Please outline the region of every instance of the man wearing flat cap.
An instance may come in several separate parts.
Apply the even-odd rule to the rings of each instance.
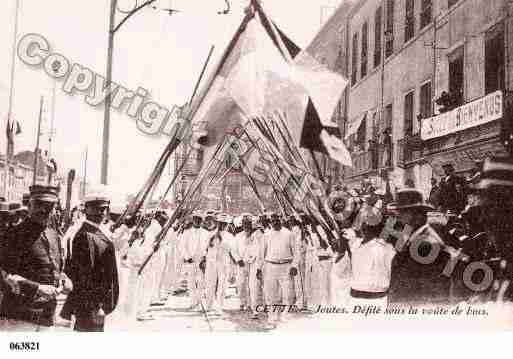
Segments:
[[[119,291],[117,266],[114,246],[105,230],[101,225],[108,214],[110,202],[106,195],[98,193],[87,196],[84,200],[86,218],[73,240],[70,263],[67,273],[74,284],[73,290],[68,297],[61,314],[65,319],[71,319],[71,315],[76,316],[74,331],[104,331],[105,316],[114,311],[118,301]]]
[[[63,251],[59,234],[50,225],[50,217],[58,198],[58,188],[35,185],[30,187],[29,215],[24,221],[10,229],[2,240],[0,248],[0,265],[3,272],[4,283],[10,290],[5,292],[0,315],[0,329],[10,330],[37,331],[53,326],[56,307],[57,303],[56,298],[61,292],[70,290],[72,286],[71,282],[63,273]]]

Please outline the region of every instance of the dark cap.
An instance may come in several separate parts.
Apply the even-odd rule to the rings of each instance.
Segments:
[[[34,185],[29,187],[30,195],[30,199],[33,199],[46,202],[57,203],[58,201],[59,188],[52,186]]]

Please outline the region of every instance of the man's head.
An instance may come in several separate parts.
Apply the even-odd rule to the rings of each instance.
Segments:
[[[488,158],[484,161],[481,175],[478,182],[474,185],[471,188],[482,211],[485,215],[483,221],[486,231],[511,243],[511,236],[513,233],[513,202],[513,157],[501,157],[497,156]]]
[[[421,192],[413,188],[407,188],[398,191],[396,195],[396,201],[389,205],[388,209],[396,213],[399,220],[402,224],[417,228],[426,223],[427,219],[427,212],[432,211],[434,208],[430,205],[425,203]]]
[[[276,213],[272,213],[270,217],[271,225],[274,230],[281,230],[282,226],[281,216],[280,215]]]
[[[165,211],[158,211],[155,216],[156,221],[163,227],[167,222],[169,219],[169,218]]]
[[[289,215],[287,219],[287,223],[290,228],[297,226],[299,226],[300,222],[299,216],[297,215],[291,214],[293,215]]]
[[[221,231],[225,230],[227,227],[229,222],[231,222],[231,219],[227,214],[221,213],[216,216],[217,226],[217,228]]]
[[[251,233],[253,229],[253,224],[252,217],[251,215],[246,213],[242,215],[242,226],[243,230],[247,233]]]
[[[93,200],[85,202],[85,211],[86,219],[94,223],[99,224],[105,221],[108,216],[110,203],[107,199],[102,199],[100,200]]]
[[[269,228],[270,223],[270,219],[269,218],[268,213],[262,213],[264,214],[260,215],[259,220],[261,227],[265,229],[268,228]]]
[[[216,227],[215,217],[213,212],[208,212],[205,217],[203,224],[203,228],[204,228],[209,231],[211,231],[215,229]]]
[[[202,223],[202,217],[200,213],[198,212],[194,212],[192,216],[192,226],[195,228],[200,228],[200,227]]]
[[[436,186],[437,185],[437,181],[436,178],[432,177],[430,181],[432,186]]]
[[[35,222],[45,226],[47,225],[50,217],[58,200],[58,194],[59,190],[57,187],[36,185],[30,187],[30,195],[29,206],[28,210],[30,219]]]
[[[442,166],[442,167],[446,176],[448,176],[452,175],[455,171],[454,167],[451,163],[447,163],[443,165]]]

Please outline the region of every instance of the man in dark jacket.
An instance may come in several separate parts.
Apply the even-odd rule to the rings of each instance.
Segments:
[[[443,211],[451,211],[459,214],[465,207],[466,203],[466,183],[465,179],[456,175],[454,167],[450,162],[442,166],[446,176],[442,178],[440,182],[440,205]]]
[[[35,185],[30,188],[29,216],[21,223],[9,229],[1,241],[0,252],[0,263],[4,293],[0,316],[0,328],[6,330],[39,331],[54,324],[54,316],[57,303],[55,297],[65,289],[71,289],[71,282],[62,274],[63,264],[63,251],[59,235],[50,225],[50,217],[55,204],[58,198],[58,188]]]
[[[86,196],[85,205],[86,219],[72,241],[72,248],[70,264],[66,271],[74,284],[74,288],[67,299],[61,314],[63,318],[70,319],[72,314],[76,317],[74,331],[103,331],[105,316],[113,312],[118,302],[119,290],[116,259],[114,246],[104,228],[100,226],[108,214],[109,206],[109,199],[103,195]]]
[[[392,263],[389,299],[390,303],[417,305],[432,304],[447,304],[449,300],[450,288],[450,279],[442,274],[450,256],[443,249],[446,244],[440,236],[430,229],[427,224],[427,212],[432,211],[433,207],[425,203],[421,192],[415,189],[408,188],[397,191],[396,202],[390,205],[389,209],[396,212],[400,223],[404,226],[403,232],[409,229],[411,234],[407,237],[406,241],[396,243],[395,247],[398,252]],[[440,252],[430,263],[423,263],[423,258],[437,252],[436,246]]]

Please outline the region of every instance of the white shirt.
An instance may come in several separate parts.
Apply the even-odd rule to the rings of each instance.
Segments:
[[[293,265],[296,266],[299,259],[299,249],[293,233],[288,229],[283,227],[280,231],[277,231],[272,228],[263,235],[263,254],[265,261],[276,262],[292,261]]]
[[[212,242],[212,246],[210,246],[210,239],[206,251],[206,260],[211,262],[215,262],[219,264],[229,264],[229,254],[231,250],[231,242],[228,236],[232,235],[224,231],[219,232],[219,237],[216,235]],[[216,234],[216,231],[210,233]],[[218,238],[221,237],[221,240]]]
[[[231,253],[236,261],[242,260],[246,263],[260,263],[262,258],[262,238],[263,234],[257,230],[248,236],[244,231],[238,234],[235,238],[235,242],[234,249]]]
[[[214,235],[202,228],[191,227],[183,233],[181,241],[181,254],[183,259],[187,260],[192,258],[194,262],[198,262],[202,259],[200,258],[205,255],[207,243],[205,243],[207,237]]]
[[[349,244],[352,254],[351,263],[352,267],[351,288],[356,290],[370,292],[384,292],[388,290],[390,283],[392,261],[396,253],[393,246],[382,239],[378,238],[374,239],[362,244],[363,238],[357,237],[350,239]]]

